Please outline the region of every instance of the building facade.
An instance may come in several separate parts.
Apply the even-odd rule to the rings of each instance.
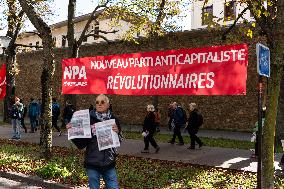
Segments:
[[[214,22],[222,26],[227,26],[233,24],[234,22],[237,18],[240,13],[245,9],[245,5],[235,0],[209,0],[208,3],[205,3],[205,0],[200,0],[196,1],[193,1],[192,6],[191,27],[191,29],[197,29],[204,28],[213,23]],[[238,21],[238,23],[242,23],[245,19],[246,20],[250,22],[254,20],[253,16],[252,15],[248,9]]]
[[[104,18],[106,19],[101,19],[97,22],[93,20],[86,33],[87,34],[92,33],[104,36],[110,41],[121,40],[123,37],[130,28],[131,27],[131,23],[124,20],[119,20],[116,26],[112,27],[110,24],[111,20],[112,22],[111,18]],[[68,46],[67,36],[67,32],[68,28],[67,27],[68,21],[67,20],[57,23],[50,26],[55,47],[59,48],[63,48]],[[36,33],[30,32],[23,32],[18,36],[16,43],[25,45],[36,46],[42,46],[42,41],[40,37]],[[75,36],[78,40],[89,18],[90,14],[86,14],[75,18]],[[95,43],[99,43],[104,41],[104,39],[97,37],[91,36],[84,40],[82,45]],[[116,33],[108,33],[106,34],[99,32],[99,30],[109,32],[116,30]],[[33,46],[32,50],[36,50],[37,48]],[[27,50],[27,48],[23,48],[22,50]]]

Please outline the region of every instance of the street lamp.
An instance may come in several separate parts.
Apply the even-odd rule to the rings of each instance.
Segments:
[[[9,45],[9,44],[12,39],[10,37],[6,36],[0,36],[0,47],[2,47],[2,51],[3,49],[2,54],[4,57],[5,50]]]

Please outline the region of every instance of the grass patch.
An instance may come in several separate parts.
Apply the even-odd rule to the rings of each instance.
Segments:
[[[159,189],[173,189],[196,188],[201,189],[214,188],[218,189],[247,188],[256,188],[256,173],[254,173],[201,166],[185,163],[154,160],[136,157],[124,155],[119,155],[117,159],[117,168],[118,176],[121,188],[130,189],[156,188]],[[53,147],[53,157],[48,161],[41,158],[38,153],[40,150],[37,145],[23,142],[4,140],[0,139],[0,170],[11,170],[16,172],[20,172],[31,175],[37,175],[43,178],[53,180],[57,182],[74,186],[83,185],[87,185],[87,177],[82,165],[83,161],[83,152],[73,149],[61,147]],[[284,184],[284,177],[275,177],[275,187],[278,188]]]

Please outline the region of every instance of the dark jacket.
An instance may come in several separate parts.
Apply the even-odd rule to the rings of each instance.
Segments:
[[[187,128],[189,133],[192,134],[197,134],[198,130],[200,126],[199,124],[198,115],[199,113],[197,109],[194,109],[190,114],[188,120],[188,124]]]
[[[184,121],[183,110],[182,111],[181,107],[178,106],[175,110],[174,108],[173,117],[175,125],[175,126],[179,126],[184,125]]]
[[[72,139],[72,141],[79,149],[83,149],[86,148],[85,155],[84,167],[86,168],[95,169],[99,171],[102,170],[107,170],[107,169],[115,167],[116,149],[113,148],[100,151],[98,145],[97,141],[97,137],[93,134],[92,138],[84,139],[85,138]],[[91,125],[95,123],[100,122],[96,117],[95,111],[94,110],[90,112],[90,123]],[[119,129],[120,133],[121,129],[118,119],[112,115],[111,115],[110,119],[115,119],[116,124]]]
[[[143,127],[143,131],[148,131],[152,133],[154,133],[156,130],[155,115],[155,113],[153,112],[148,112],[144,120]]]
[[[74,105],[66,105],[63,112],[63,119],[66,120],[67,120],[68,124],[70,122],[74,112],[75,112],[75,110],[73,106]]]

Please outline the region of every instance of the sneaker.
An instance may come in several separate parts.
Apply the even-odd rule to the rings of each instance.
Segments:
[[[171,144],[172,144],[176,143],[175,142],[171,140],[169,141],[167,142]]]
[[[193,147],[188,147],[187,149],[192,150],[196,149]]]
[[[185,144],[183,143],[177,143],[177,145],[182,146]]]
[[[59,136],[63,135],[62,134],[61,130],[58,135]]]
[[[155,152],[156,153],[158,153],[160,149],[159,145],[158,147],[157,145]]]
[[[140,152],[142,153],[149,153],[149,149],[145,149]]]

